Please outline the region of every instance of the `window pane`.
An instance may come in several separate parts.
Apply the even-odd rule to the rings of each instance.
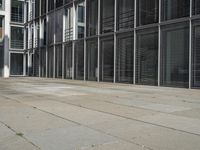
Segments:
[[[35,77],[39,77],[39,50],[37,49],[35,50],[34,51],[33,58],[32,62],[33,60],[33,76]]]
[[[151,29],[147,30],[139,31],[137,34],[137,43],[136,56],[136,83],[140,84],[149,85],[157,85],[158,69],[158,34],[157,30],[153,29]]]
[[[64,54],[64,77],[67,79],[72,79],[72,43],[69,43],[65,45]]]
[[[137,5],[138,3],[137,10],[138,13],[137,18],[138,19],[137,24],[138,26],[143,25],[149,24],[156,23],[158,22],[159,2],[158,0],[137,0]]]
[[[98,0],[88,0],[87,3],[87,27],[86,25],[87,29],[87,36],[97,35],[98,23]]]
[[[65,11],[65,29],[64,33],[65,41],[69,41],[73,40],[73,9],[71,6],[70,8],[66,8]]]
[[[54,43],[54,37],[53,39],[54,35],[54,21],[55,23],[54,19],[54,15],[52,12],[50,15],[49,13],[48,27],[48,43],[49,45]]]
[[[116,65],[116,81],[122,83],[133,83],[133,65],[134,47],[134,38],[133,34],[128,34],[123,35],[119,35],[117,38],[117,42]]]
[[[117,21],[117,26],[118,30],[123,29],[133,28],[134,26],[134,1],[132,0],[118,0],[117,19],[118,23]]]
[[[24,29],[21,27],[17,27],[11,26],[11,48],[16,49],[23,49],[24,47]]]
[[[100,81],[113,82],[114,66],[114,42],[113,38],[105,38],[101,40],[101,44],[100,61]]]
[[[56,26],[55,30],[56,42],[62,42],[62,37],[63,33],[62,35],[63,31],[63,10],[62,9],[57,11],[56,10],[55,17],[55,26]]]
[[[189,73],[189,28],[187,24],[183,24],[181,25],[173,25],[167,28],[162,28],[162,56],[161,72],[162,74],[161,84],[165,86],[184,87],[188,87]]]
[[[193,54],[192,69],[193,81],[192,86],[195,87],[200,87],[200,22],[198,22],[194,24],[193,29]]]
[[[41,48],[40,51],[40,76],[42,77],[46,77],[46,48]]]
[[[200,0],[193,0],[193,6],[192,4],[193,8],[193,12],[192,10],[193,14],[194,15],[200,14]]]
[[[54,66],[54,48],[53,47],[49,47],[48,50],[48,58],[47,56],[48,60],[48,76],[49,78],[53,78]]]
[[[12,0],[11,5],[11,20],[12,22],[16,22],[23,23],[24,21],[24,5],[23,1],[13,0]]]
[[[101,33],[106,33],[115,31],[114,30],[114,0],[101,0]]]
[[[17,53],[11,53],[11,59],[10,57],[11,63],[11,70],[10,71],[11,75],[23,75],[23,54]]]
[[[87,80],[94,81],[98,80],[97,79],[97,75],[98,71],[97,67],[98,61],[98,50],[97,45],[98,47],[97,40],[95,39],[93,40],[88,40],[87,43],[87,53],[86,51],[87,55],[87,68],[86,66],[87,70],[86,72],[87,74]]]
[[[74,70],[75,70],[74,74],[75,74],[74,78],[78,80],[83,80],[84,78],[84,42],[82,41],[78,41],[76,42],[75,43],[75,50],[74,63],[75,67]]]
[[[162,0],[162,20],[168,20],[178,18],[184,17],[188,17],[190,12],[190,0]]]
[[[62,45],[58,45],[57,47],[56,45],[55,54],[55,77],[58,78],[62,78],[62,59],[63,61],[62,56],[63,56],[62,53]]]

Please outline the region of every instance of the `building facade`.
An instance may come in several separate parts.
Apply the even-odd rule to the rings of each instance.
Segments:
[[[11,6],[13,1],[18,1],[21,5],[14,12],[18,12],[23,14],[23,19],[11,15],[11,31],[9,55],[9,69],[10,75],[23,75],[50,78],[56,78],[93,81],[102,82],[125,83],[132,84],[173,87],[196,88],[200,88],[200,0],[24,0],[11,0]]]
[[[25,63],[24,58],[25,60],[24,51],[25,53],[24,44],[24,22],[25,24],[24,15],[24,2],[19,0],[0,0],[0,76],[4,77],[8,77],[12,75],[25,75],[25,71],[24,69]]]

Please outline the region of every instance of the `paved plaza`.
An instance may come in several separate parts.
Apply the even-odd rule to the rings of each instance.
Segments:
[[[14,78],[4,79],[0,78],[0,150],[200,150],[200,90],[195,90],[172,88],[144,86],[104,83],[64,80],[60,79],[24,78]]]

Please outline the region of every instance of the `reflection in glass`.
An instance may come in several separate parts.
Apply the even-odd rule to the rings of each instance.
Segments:
[[[151,24],[153,23],[157,23],[158,21],[159,0],[137,0],[138,5],[137,8],[137,21],[138,19],[137,24],[138,26],[143,25]]]
[[[161,65],[161,74],[162,76],[161,83],[163,86],[180,87],[188,87],[189,73],[189,28],[187,24],[183,24],[181,25],[177,24],[169,26],[168,28],[163,27],[162,30],[162,38]]]
[[[176,19],[174,18],[188,17],[190,12],[190,0],[162,0],[162,18],[163,22],[165,20]]]
[[[150,29],[151,30],[147,30],[139,31],[137,34],[137,40],[136,59],[136,83],[146,85],[157,85],[158,69],[158,34],[157,30],[153,29],[154,30]]]
[[[117,44],[116,61],[116,81],[122,83],[133,83],[133,68],[134,44],[134,38],[133,34],[128,34],[123,35],[119,35],[117,38]]]

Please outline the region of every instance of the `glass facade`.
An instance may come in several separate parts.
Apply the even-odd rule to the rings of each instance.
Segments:
[[[117,36],[117,43],[116,60],[116,82],[123,83],[133,83],[133,74],[134,52],[134,42],[133,44],[134,38],[134,34],[122,34]]]
[[[138,12],[137,21],[138,21],[137,24],[138,26],[143,25],[151,24],[156,23],[158,23],[158,18],[159,14],[158,16],[159,10],[159,0],[137,0],[138,5],[137,6],[137,14]]]
[[[161,82],[163,86],[180,87],[188,87],[189,85],[189,34],[189,28],[187,23],[181,23],[183,24],[178,24],[172,25],[167,27],[167,26],[162,28],[162,50],[161,54],[162,58],[161,65],[162,78]]]
[[[137,39],[136,58],[136,82],[137,84],[150,85],[157,85],[158,75],[158,30],[156,29],[147,29],[149,30],[145,30],[139,31],[137,33]]]
[[[27,51],[34,51],[34,49],[39,49],[39,54],[40,76],[43,77],[59,78],[94,81],[123,83],[156,86],[178,87],[191,88],[196,87],[200,87],[199,79],[200,75],[199,70],[199,48],[198,44],[200,12],[200,0],[89,0],[85,1],[69,0],[35,0],[34,9],[24,10],[24,12],[33,12],[33,21],[26,22],[26,36],[28,40]],[[22,32],[13,26],[12,31],[20,37],[24,37]],[[17,47],[13,43],[16,37],[11,35],[11,46]],[[40,41],[36,44],[38,36]],[[28,15],[30,19],[31,14]]]
[[[189,17],[190,13],[190,0],[162,0],[162,20],[167,20],[179,18],[185,17]]]
[[[11,64],[10,62],[11,67],[10,74],[13,75],[23,75],[23,68],[24,60],[23,55],[24,57],[23,53],[12,53],[10,54],[11,56]]]
[[[200,87],[200,21],[197,21],[193,23],[193,43],[192,58],[192,85],[194,87]]]

